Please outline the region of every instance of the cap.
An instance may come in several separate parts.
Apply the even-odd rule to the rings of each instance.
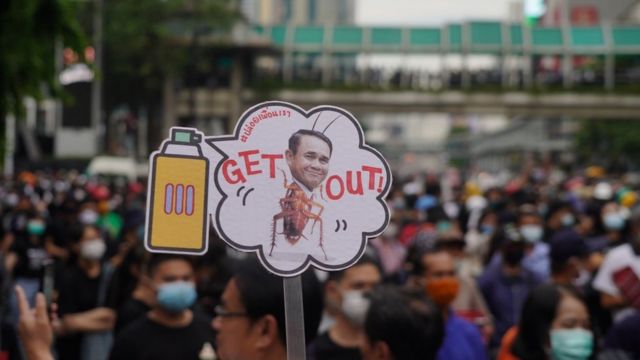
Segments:
[[[565,230],[557,233],[550,239],[550,257],[553,262],[562,263],[567,261],[572,257],[583,257],[589,254],[589,251],[586,243],[582,236],[573,230]]]

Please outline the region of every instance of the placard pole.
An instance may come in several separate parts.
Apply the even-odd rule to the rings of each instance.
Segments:
[[[286,330],[287,358],[290,360],[306,360],[304,316],[302,290],[301,275],[291,277],[283,277],[285,316]]]

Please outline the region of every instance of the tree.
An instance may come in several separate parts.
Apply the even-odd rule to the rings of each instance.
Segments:
[[[159,117],[163,86],[166,79],[186,72],[187,67],[193,64],[190,58],[194,54],[189,47],[178,43],[176,39],[195,39],[203,33],[226,32],[239,17],[238,13],[228,0],[107,0],[104,7],[104,37],[105,41],[104,72],[104,88],[106,109],[112,109],[121,104],[126,104],[133,110],[144,108],[149,112],[149,129],[159,129],[152,124],[158,121]]]
[[[637,168],[640,163],[637,159],[640,157],[640,129],[637,123],[631,120],[586,120],[581,122],[581,127],[576,136],[576,150],[578,154],[586,162],[604,166],[614,171],[627,170],[631,167]]]
[[[19,119],[23,114],[23,98],[28,97],[41,98],[45,96],[57,96],[61,94],[57,71],[55,53],[56,43],[69,47],[80,53],[85,43],[85,38],[80,25],[76,19],[74,7],[70,0],[2,0],[0,7],[0,116],[2,123],[8,114],[15,114]]]

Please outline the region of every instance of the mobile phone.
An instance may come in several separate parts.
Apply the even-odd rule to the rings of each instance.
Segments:
[[[54,287],[54,261],[51,259],[45,259],[43,262],[43,271],[42,288],[48,307],[52,302]]]

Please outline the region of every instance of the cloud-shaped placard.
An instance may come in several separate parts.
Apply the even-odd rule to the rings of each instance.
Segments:
[[[365,144],[363,132],[358,122],[349,112],[337,107],[322,106],[306,111],[292,104],[272,101],[259,104],[246,111],[239,120],[232,136],[206,138],[206,143],[223,155],[215,169],[214,184],[222,196],[213,212],[214,225],[222,238],[237,250],[257,252],[260,261],[272,272],[282,276],[296,276],[310,265],[329,271],[343,269],[355,263],[365,250],[367,239],[381,233],[388,223],[389,215],[384,199],[391,185],[391,174],[387,163],[379,152]]]

